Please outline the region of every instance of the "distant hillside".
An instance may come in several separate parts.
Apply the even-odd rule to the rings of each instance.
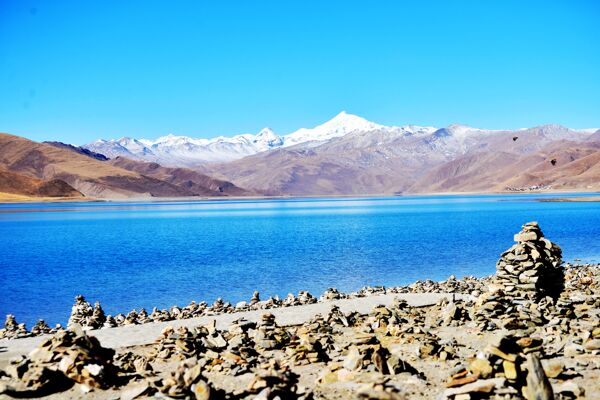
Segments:
[[[46,181],[9,171],[0,167],[0,193],[7,193],[35,197],[68,197],[79,198],[84,196],[81,193],[62,180],[54,179]]]
[[[123,157],[117,157],[107,162],[112,165],[118,167],[164,181],[190,191],[198,195],[214,195],[214,193],[218,193],[235,196],[242,196],[250,194],[247,190],[240,188],[228,181],[215,179],[194,170],[183,168],[171,168],[163,167],[156,163],[151,163],[131,160]]]
[[[205,187],[200,181],[191,187],[187,187],[113,165],[109,162],[100,160],[88,154],[83,154],[75,148],[60,145],[34,142],[21,137],[7,134],[0,134],[0,167],[7,171],[44,181],[57,180],[63,181],[88,197],[101,198],[156,197],[175,197],[203,195],[208,196],[223,196],[229,193],[218,189],[228,187],[237,194],[244,193],[242,189],[232,189],[236,186],[218,180]],[[210,182],[210,178],[206,177],[204,183]]]
[[[595,144],[582,142],[559,141],[550,144],[541,150],[527,155],[521,155],[505,151],[476,153],[461,157],[436,167],[422,177],[409,190],[415,192],[449,192],[472,191],[497,191],[521,189],[533,187],[550,187],[556,190],[600,190],[600,143]]]

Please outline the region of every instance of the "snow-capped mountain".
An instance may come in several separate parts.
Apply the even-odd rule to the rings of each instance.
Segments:
[[[265,128],[256,134],[243,134],[230,137],[221,136],[211,139],[201,139],[184,136],[169,135],[153,140],[124,137],[116,140],[107,140],[101,139],[83,146],[92,151],[103,154],[110,158],[121,156],[133,159],[156,162],[169,166],[192,166],[206,163],[225,162],[236,160],[251,155],[277,148],[284,148],[300,145],[316,146],[336,138],[342,137],[353,132],[363,132],[383,131],[393,135],[409,135],[434,132],[436,128],[415,126],[411,125],[402,127],[389,127],[371,122],[361,117],[344,112],[341,112],[332,119],[313,128],[303,128],[284,136],[277,135],[270,128]]]
[[[445,128],[426,127],[413,125],[399,126],[390,126],[380,125],[355,115],[341,112],[332,119],[313,128],[303,128],[283,136],[276,135],[270,128],[265,128],[256,134],[242,134],[231,137],[220,136],[212,139],[193,138],[186,136],[166,135],[155,140],[137,139],[125,137],[117,140],[99,140],[88,144],[83,147],[111,158],[121,156],[136,160],[157,162],[166,166],[198,166],[204,164],[229,162],[277,148],[315,148],[324,144],[340,142],[340,151],[351,149],[365,149],[373,146],[390,157],[406,152],[417,153],[432,151],[446,157],[464,154],[472,148],[485,145],[486,138],[495,133],[510,132],[477,129],[464,125],[451,125]],[[587,130],[576,131],[555,125],[540,127],[539,134],[552,140],[569,139],[579,139],[589,134]]]
[[[283,139],[277,135],[269,128],[265,128],[256,134],[243,134],[232,137],[218,137],[211,139],[198,139],[185,136],[178,136],[170,134],[159,138],[155,140],[124,138],[116,140],[98,140],[82,147],[105,155],[111,158],[121,156],[138,160],[152,161],[171,166],[194,165],[203,163],[231,161],[274,148],[283,146]]]
[[[298,144],[309,142],[323,142],[334,138],[343,136],[351,132],[358,131],[372,131],[387,128],[382,125],[376,124],[356,115],[349,114],[342,110],[337,116],[321,125],[311,129],[306,128],[302,128],[283,137],[284,147],[288,147]]]

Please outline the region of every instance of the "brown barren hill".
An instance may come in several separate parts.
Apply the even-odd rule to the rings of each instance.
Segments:
[[[435,167],[421,178],[410,190],[414,192],[458,192],[481,191],[502,191],[511,189],[524,189],[537,186],[557,190],[600,190],[600,143],[586,142],[557,141],[531,154],[523,154],[500,152],[486,152],[467,155]],[[557,160],[554,166],[550,160]]]
[[[504,182],[503,185],[514,187],[536,184],[548,185],[557,190],[600,190],[600,143],[564,142],[552,143],[537,154],[539,162],[527,169],[523,169],[512,178]],[[551,160],[556,160],[556,165],[551,164]]]
[[[67,183],[59,179],[53,179],[46,181],[9,171],[0,167],[0,192],[34,197],[51,197],[80,198],[84,195],[75,189]]]
[[[173,184],[163,180],[125,169],[63,147],[58,147],[48,144],[35,142],[21,137],[8,134],[0,134],[0,166],[5,170],[41,180],[60,179],[88,197],[101,198],[160,197],[173,197],[196,196],[195,192],[184,187]],[[219,195],[219,191],[214,191],[211,195]]]
[[[154,178],[159,179],[192,192],[196,195],[219,195],[242,196],[255,194],[239,187],[232,183],[225,180],[215,179],[207,175],[191,169],[185,168],[174,168],[164,167],[156,163],[150,162],[135,161],[124,157],[117,157],[109,161],[111,165],[148,176]]]

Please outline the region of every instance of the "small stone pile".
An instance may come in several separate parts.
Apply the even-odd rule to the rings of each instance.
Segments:
[[[212,315],[235,312],[235,309],[231,303],[227,302],[225,302],[222,298],[218,298],[213,304],[213,305],[207,308],[206,311],[205,315]]]
[[[152,322],[145,308],[142,307],[138,313],[138,317],[136,322],[139,324],[143,324],[147,323]]]
[[[365,324],[369,326],[372,330],[376,331],[380,330],[385,331],[390,324],[398,324],[401,322],[393,312],[390,308],[380,305],[372,309],[367,318]]]
[[[149,317],[151,321],[157,322],[161,322],[168,321],[172,319],[170,314],[168,310],[164,309],[160,310],[158,308],[154,307]],[[113,318],[111,317],[109,316],[109,318]]]
[[[138,319],[139,315],[137,311],[135,309],[133,310],[132,310],[126,315],[124,321],[121,323],[124,325],[134,325],[138,324]]]
[[[88,327],[88,321],[93,315],[94,310],[89,302],[86,301],[84,295],[77,295],[67,324],[67,328],[70,328],[76,324],[82,327]]]
[[[343,313],[337,305],[333,305],[330,310],[324,319],[324,326],[333,328],[352,327],[356,326],[362,322],[362,318],[359,312],[353,311]]]
[[[385,331],[386,335],[394,337],[409,337],[419,333],[423,333],[425,324],[425,316],[422,309],[409,306],[405,300],[395,298],[391,307],[392,317],[387,320],[387,327]],[[372,315],[375,310],[375,308],[371,314]]]
[[[196,358],[191,358],[180,363],[176,370],[171,373],[170,377],[162,379],[158,378],[150,380],[150,386],[143,394],[149,394],[157,391],[169,398],[211,399],[212,398],[217,398],[216,389],[202,376],[202,366]]]
[[[167,319],[186,319],[198,317],[204,315],[206,310],[208,309],[208,304],[205,302],[196,303],[194,300],[190,304],[182,308],[175,306],[171,307],[170,311],[167,312]]]
[[[406,362],[402,360],[397,356],[390,353],[389,350],[380,343],[375,334],[364,332],[358,332],[353,335],[352,341],[346,349],[343,364],[343,368],[349,371],[356,371],[365,370],[369,372],[378,372],[385,375],[395,375],[404,372],[417,373],[416,369]]]
[[[110,315],[108,316],[107,316],[106,320],[103,326],[103,328],[111,328],[116,327],[118,326],[116,321],[114,317]]]
[[[249,336],[249,331],[256,328],[256,323],[247,320],[243,318],[234,321],[230,324],[228,328],[228,332],[226,338],[229,348],[236,348],[236,349],[254,345],[252,341]]]
[[[31,334],[35,336],[44,334],[48,334],[52,332],[52,330],[43,319],[41,319],[32,327],[31,332]]]
[[[100,302],[97,301],[93,308],[90,303],[86,301],[84,296],[77,295],[68,322],[67,327],[69,328],[76,324],[86,329],[99,329],[105,327],[110,327],[117,326],[118,322],[113,319],[107,324],[107,318],[101,306]]]
[[[475,323],[482,330],[492,331],[501,328],[512,330],[526,329],[540,326],[551,325],[553,330],[560,333],[567,333],[569,328],[569,320],[575,317],[572,301],[562,296],[557,299],[546,297],[541,299],[536,302],[529,300],[517,302],[506,296],[501,291],[485,293],[479,297],[473,312]]]
[[[260,294],[258,291],[254,291],[253,294],[253,295],[250,301],[250,305],[252,306],[260,302]]]
[[[587,295],[592,295],[600,293],[600,283],[594,278],[600,275],[600,264],[573,265],[569,263],[565,263],[565,290],[570,291],[575,290],[582,291]]]
[[[237,398],[242,399],[272,400],[287,399],[308,400],[312,398],[312,393],[301,389],[298,384],[299,376],[293,372],[287,367],[281,365],[278,361],[273,361],[260,367],[245,393],[240,393]]]
[[[529,337],[520,337],[508,335],[498,335],[464,367],[459,368],[449,379],[446,385],[448,389],[444,392],[445,398],[452,399],[490,398],[517,399],[525,398],[529,400],[546,399],[554,399],[552,387],[545,373],[540,360],[543,351],[542,340]]]
[[[213,369],[218,369],[234,376],[249,372],[252,367],[255,367],[258,362],[258,354],[254,347],[254,343],[249,335],[249,330],[254,328],[256,324],[246,320],[241,319],[233,322],[229,327],[227,332],[223,334],[228,346],[224,349],[214,348],[217,350],[208,352],[206,356],[213,357],[208,368]]]
[[[216,321],[212,319],[212,322],[204,326],[205,327],[196,328],[196,331],[202,332],[201,336],[201,340],[205,348],[214,351],[219,352],[226,348],[228,344],[224,337],[222,336],[221,332],[216,329]]]
[[[291,293],[284,299],[280,302],[276,301],[272,306],[278,307],[276,306],[287,307],[308,304],[313,304],[318,302],[317,298],[316,298],[310,293],[306,291],[299,291],[298,296],[295,296]]]
[[[130,351],[125,352],[117,354],[113,359],[114,365],[119,368],[119,370],[125,373],[135,373],[145,375],[153,371],[153,369],[147,357],[139,354],[136,354]]]
[[[326,301],[343,299],[348,297],[347,295],[338,291],[338,289],[334,288],[328,288],[319,298],[319,302]]]
[[[276,324],[274,315],[270,313],[267,313],[262,315],[261,319],[257,325],[257,329],[255,330],[253,339],[256,345],[259,349],[266,350],[281,349],[285,344],[289,343],[289,335],[287,331]]]
[[[384,286],[366,286],[355,292],[351,293],[348,297],[354,298],[358,298],[370,296],[375,295],[384,294],[388,293],[388,289]]]
[[[443,306],[442,314],[443,318],[439,321],[439,325],[444,326],[452,326],[456,327],[464,324],[471,319],[468,310],[462,301],[450,301]]]
[[[362,321],[361,315],[355,311],[351,312],[343,313],[338,306],[333,305],[325,317],[320,314],[317,314],[312,318],[303,324],[303,329],[314,334],[331,334],[339,332],[341,329],[356,326]]]
[[[494,292],[486,292],[479,296],[475,305],[475,309],[473,313],[473,319],[478,327],[482,330],[492,331],[497,329],[502,325],[499,319],[503,318],[515,308],[513,303],[510,299],[505,297],[503,291],[499,290]]]
[[[175,357],[181,360],[199,355],[205,350],[201,338],[205,332],[191,332],[188,328],[181,326],[176,331],[173,327],[169,326],[162,331],[161,335],[155,344],[151,357],[159,359],[168,359]]]
[[[329,336],[324,336],[318,337],[307,332],[301,332],[296,336],[292,337],[289,344],[286,346],[285,351],[288,362],[292,365],[301,365],[319,362],[325,362],[329,360],[329,356],[327,355],[326,348],[332,341]]]
[[[494,283],[498,285],[507,297],[515,299],[526,299],[536,301],[546,296],[557,298],[564,288],[564,271],[562,265],[562,252],[560,247],[545,238],[537,222],[530,222],[522,226],[523,230],[515,235],[514,239],[517,243],[503,253],[496,266],[497,270]]]
[[[12,361],[6,370],[11,377],[22,384],[19,388],[12,388],[13,393],[47,394],[62,390],[69,385],[69,380],[80,384],[82,390],[86,392],[96,388],[104,389],[114,385],[117,379],[117,370],[112,363],[114,350],[102,347],[96,338],[87,336],[79,325],[73,325],[72,330],[61,331],[43,342],[26,357]]]
[[[334,319],[330,322],[320,314],[316,314],[314,317],[306,321],[298,330],[316,335],[330,335],[334,333],[341,326],[341,322]]]
[[[106,321],[106,316],[103,310],[99,301],[96,301],[92,314],[87,320],[87,326],[93,329],[101,329]]]
[[[25,337],[29,336],[25,324],[18,324],[14,315],[8,313],[4,324],[4,328],[0,332],[0,339],[6,338],[7,339],[13,339]]]
[[[419,342],[419,346],[417,350],[417,355],[421,358],[426,358],[430,357],[442,361],[453,359],[456,357],[456,352],[457,345],[456,341],[443,341],[436,335],[426,331],[424,334],[418,335],[414,338]]]

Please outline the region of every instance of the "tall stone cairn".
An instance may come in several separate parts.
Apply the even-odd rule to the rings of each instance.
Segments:
[[[562,265],[562,252],[560,247],[545,238],[537,222],[527,222],[521,231],[514,236],[516,244],[502,254],[496,265],[497,272],[495,276],[494,283],[499,286],[507,297],[517,300],[522,299],[537,301],[547,296],[557,299],[564,288],[564,271]]]

